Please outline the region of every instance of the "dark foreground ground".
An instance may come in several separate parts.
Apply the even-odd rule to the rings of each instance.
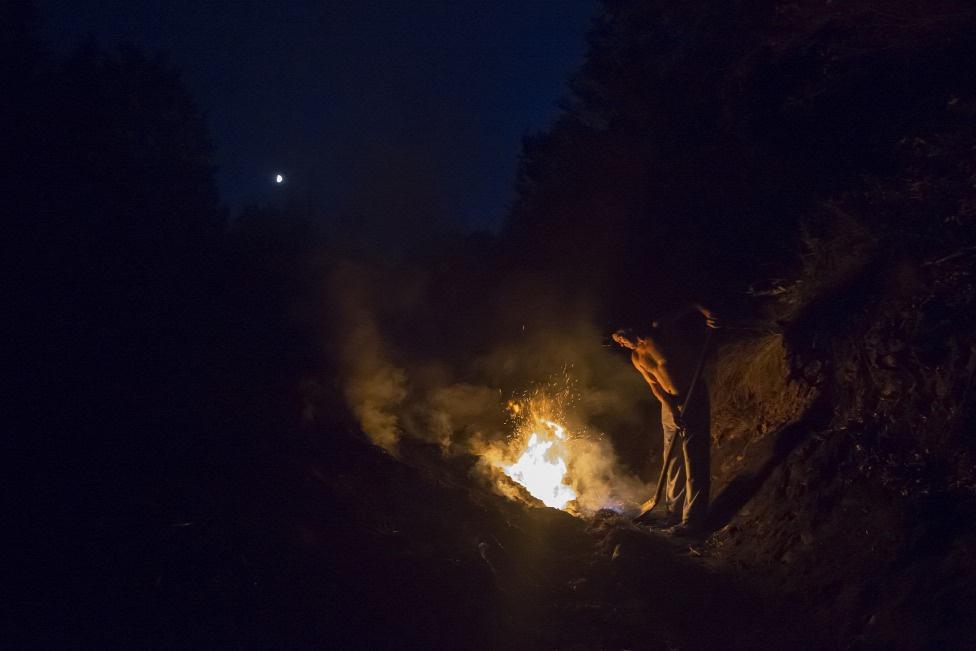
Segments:
[[[553,509],[531,507],[498,497],[469,474],[473,459],[443,459],[436,448],[405,442],[399,461],[339,427],[314,434],[329,437],[329,445],[311,443],[308,457],[268,455],[261,474],[211,487],[200,484],[197,499],[185,501],[184,513],[155,513],[103,518],[82,530],[84,564],[68,559],[27,571],[26,598],[18,601],[15,646],[23,648],[82,646],[93,648],[347,648],[614,649],[829,648],[836,645],[819,637],[815,626],[788,602],[710,557],[706,550],[632,524],[609,512],[584,520]]]

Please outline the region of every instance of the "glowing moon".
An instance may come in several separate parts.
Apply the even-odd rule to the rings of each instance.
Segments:
[[[283,182],[284,178],[281,174],[277,174],[275,179],[278,184],[279,182],[279,184]]]

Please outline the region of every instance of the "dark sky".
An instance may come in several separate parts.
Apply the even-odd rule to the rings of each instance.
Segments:
[[[567,78],[581,61],[588,22],[598,8],[594,0],[158,0],[38,0],[46,37],[57,52],[90,34],[109,47],[130,40],[152,53],[162,53],[180,71],[206,114],[217,147],[218,179],[223,200],[235,209],[250,200],[275,201],[286,197],[310,202],[324,215],[385,222],[400,219],[460,224],[468,228],[497,228],[512,187],[520,140],[526,132],[546,128],[565,92]],[[273,180],[279,171],[286,179],[279,187]]]

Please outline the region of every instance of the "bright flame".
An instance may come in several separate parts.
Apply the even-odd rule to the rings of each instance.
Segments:
[[[567,470],[567,465],[561,454],[565,438],[565,431],[563,427],[551,421],[539,419],[539,423],[549,431],[543,433],[533,432],[528,440],[524,451],[514,464],[499,464],[503,471],[512,479],[525,487],[528,492],[549,507],[563,509],[578,496],[570,486],[563,483]],[[519,409],[512,409],[517,414]]]
[[[654,488],[619,467],[612,445],[602,434],[589,427],[580,407],[580,398],[574,381],[567,375],[535,388],[530,394],[510,400],[507,405],[513,427],[512,437],[488,443],[481,451],[481,459],[486,475],[498,493],[513,500],[526,500],[526,492],[548,506],[583,518],[607,508],[620,513],[635,513]]]

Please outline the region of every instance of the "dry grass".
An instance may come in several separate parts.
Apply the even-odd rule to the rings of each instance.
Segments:
[[[746,445],[762,438],[768,433],[793,420],[804,410],[808,402],[808,390],[791,381],[781,335],[776,333],[724,344],[720,349],[712,371],[711,388],[713,438],[720,447],[741,438],[741,444]]]
[[[796,279],[786,287],[780,298],[778,318],[790,321],[817,298],[841,286],[862,271],[870,262],[878,245],[878,236],[864,221],[834,202],[825,202],[816,207],[801,223],[800,248],[801,271]]]

